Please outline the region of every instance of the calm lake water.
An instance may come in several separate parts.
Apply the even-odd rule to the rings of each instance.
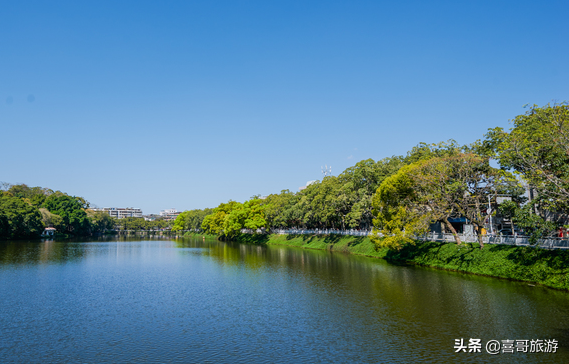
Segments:
[[[417,267],[396,266],[378,259],[285,247],[265,247],[189,239],[137,240],[117,240],[109,241],[63,242],[0,242],[0,363],[101,362],[254,363],[324,363],[501,362],[569,363],[569,294],[528,284]],[[556,339],[559,343],[558,353],[486,353],[486,341],[509,340]],[[482,353],[455,353],[455,339],[482,339]]]

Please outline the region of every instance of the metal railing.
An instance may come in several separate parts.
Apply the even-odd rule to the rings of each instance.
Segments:
[[[569,249],[569,238],[553,238],[539,239],[535,244],[531,244],[530,237],[518,235],[519,236],[496,235],[488,234],[481,237],[484,244],[512,245],[517,246],[529,246],[546,249]],[[350,230],[328,229],[271,229],[270,232],[274,234],[305,234],[328,235],[332,234],[337,235],[362,236],[368,236],[373,233],[369,230]],[[432,232],[416,238],[422,241],[447,242],[455,242],[454,236],[449,233],[438,233]],[[458,234],[461,241],[468,243],[478,243],[478,239],[477,235],[471,234]],[[254,232],[244,229],[243,233],[252,233]]]
[[[354,229],[349,230],[329,229],[271,229],[270,232],[274,234],[305,234],[328,235],[332,235],[330,234],[339,235],[362,236],[366,236],[371,235],[371,231],[365,230],[352,230]]]
[[[529,246],[547,249],[569,249],[569,239],[557,238],[538,239],[536,243],[532,244],[529,236],[515,235],[517,236],[487,234],[482,236],[482,243],[487,244],[512,245],[517,246]],[[418,238],[418,240],[426,241],[445,242],[455,242],[455,238],[452,234],[444,233],[436,233],[432,232]],[[473,234],[457,234],[462,242],[474,243],[478,243],[478,236]]]

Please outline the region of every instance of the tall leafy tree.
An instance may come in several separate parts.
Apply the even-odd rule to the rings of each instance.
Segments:
[[[231,237],[240,233],[242,229],[249,229],[254,231],[267,226],[267,222],[265,218],[264,210],[266,205],[261,204],[262,200],[257,198],[253,198],[243,203],[232,201],[227,203],[223,203],[213,210],[212,214],[206,216],[203,220],[202,229],[209,233]]]
[[[65,232],[78,235],[88,233],[90,229],[89,221],[86,213],[83,208],[85,204],[84,202],[74,197],[59,193],[54,193],[47,197],[43,205],[50,212],[60,216],[62,220],[58,230],[62,230]]]
[[[202,209],[197,209],[186,211],[178,215],[178,216],[174,222],[172,229],[173,231],[182,230],[192,230],[201,229],[202,222],[206,216],[213,213],[213,209],[208,208],[201,210]]]
[[[382,247],[388,247],[392,249],[398,249],[407,244],[414,243],[414,239],[416,235],[426,231],[428,224],[432,219],[431,215],[426,214],[426,209],[422,206],[420,198],[417,193],[414,182],[409,173],[412,169],[418,166],[404,166],[396,174],[385,179],[377,190],[372,199],[373,212],[375,217],[373,221],[374,227],[371,238],[377,248]],[[380,233],[385,236],[380,239],[379,234]]]
[[[12,196],[9,194],[0,192],[0,236],[11,238],[37,237],[43,230],[43,225],[40,212],[37,208],[31,205],[20,198]]]
[[[519,115],[512,122],[514,127],[507,131],[501,128],[492,129],[485,135],[486,139],[481,143],[481,147],[498,159],[501,166],[505,169],[512,169],[521,174],[533,189],[537,190],[540,207],[547,209],[567,210],[569,206],[569,105],[565,102],[541,107],[534,105],[523,115]]]
[[[407,243],[412,243],[415,236],[426,232],[430,223],[438,221],[444,223],[453,234],[458,245],[462,242],[449,220],[450,217],[462,216],[467,218],[476,228],[480,248],[483,248],[482,231],[487,215],[486,205],[490,197],[495,197],[498,191],[515,182],[514,176],[490,166],[487,159],[473,154],[460,153],[445,157],[438,157],[420,161],[403,168],[395,175],[385,180],[378,189],[373,201],[374,211],[376,215],[374,222],[376,228],[375,233],[380,232],[387,236],[383,239],[373,236],[374,242],[379,246],[386,246],[398,248]]]
[[[268,226],[278,228],[282,228],[292,226],[296,224],[288,218],[287,211],[295,201],[295,194],[288,190],[282,190],[280,194],[272,194],[266,197],[261,203],[264,207],[265,216]]]
[[[352,228],[362,228],[366,229],[371,227],[373,218],[372,211],[372,197],[381,183],[388,177],[393,175],[404,165],[403,158],[395,156],[375,162],[371,159],[360,161],[355,166],[348,168],[337,177],[340,185],[338,197],[345,213],[343,217],[344,226]]]
[[[97,233],[101,233],[110,230],[114,229],[116,223],[116,219],[112,217],[107,213],[103,211],[95,211],[87,209],[86,212],[89,220],[91,231]]]
[[[213,209],[213,213],[206,216],[203,220],[202,225],[202,229],[208,233],[213,234],[220,235],[224,235],[224,223],[226,216],[230,214],[232,210],[236,208],[239,203],[234,201],[230,201],[227,203],[222,203],[217,207]]]

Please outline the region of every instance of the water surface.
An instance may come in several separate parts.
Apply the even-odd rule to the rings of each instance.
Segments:
[[[246,245],[189,239],[123,240],[108,241],[64,242],[0,242],[0,362],[38,363],[55,362],[135,362],[224,363],[401,362],[536,362],[569,362],[569,294],[524,283],[409,266],[396,266],[379,259],[286,247]],[[488,340],[556,339],[560,344],[557,353],[521,353],[489,355],[483,347],[481,353],[454,353],[455,339],[479,338],[484,345]]]

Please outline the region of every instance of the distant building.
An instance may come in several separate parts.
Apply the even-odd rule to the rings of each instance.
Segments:
[[[151,214],[147,215],[143,215],[142,217],[147,221],[154,221],[158,219],[159,217],[160,219],[160,215],[154,214]]]
[[[301,187],[299,187],[299,191],[301,191],[305,189],[310,185],[317,182],[317,180],[310,180],[312,181],[307,181],[306,185]]]
[[[128,217],[133,217],[142,218],[142,213],[141,209],[137,208],[97,208],[92,210],[96,211],[100,211],[108,213],[111,217],[116,217],[114,218],[120,219]]]
[[[160,213],[160,217],[164,218],[166,220],[175,220],[177,217],[181,212],[179,212],[175,209],[173,208],[171,209],[161,210]]]

